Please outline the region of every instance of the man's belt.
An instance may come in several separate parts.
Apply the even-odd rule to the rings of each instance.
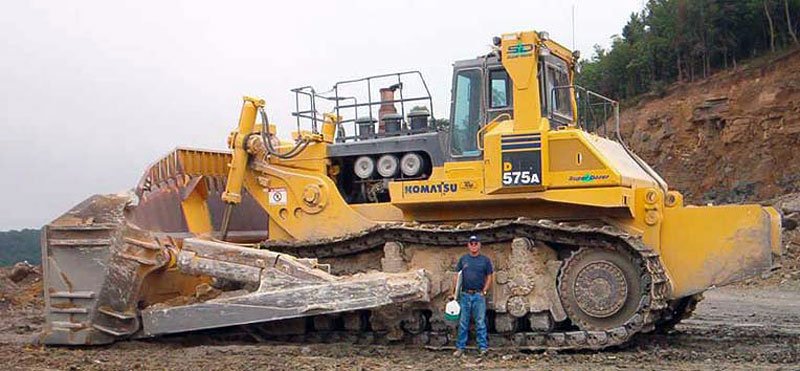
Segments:
[[[469,289],[461,291],[468,294],[474,294],[479,293],[482,291],[472,289]]]

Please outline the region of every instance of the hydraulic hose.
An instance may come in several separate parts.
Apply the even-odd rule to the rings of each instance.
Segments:
[[[292,149],[285,153],[280,153],[273,147],[271,142],[268,137],[269,119],[264,109],[260,107],[259,112],[262,118],[263,128],[261,132],[261,136],[268,154],[281,159],[291,159],[303,152],[310,142],[309,140],[305,139],[298,141]]]

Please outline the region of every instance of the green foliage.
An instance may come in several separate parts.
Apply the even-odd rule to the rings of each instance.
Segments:
[[[578,78],[578,84],[608,96],[621,99],[652,91],[662,95],[666,85],[676,81],[691,81],[707,77],[714,71],[734,66],[741,61],[773,50],[773,46],[781,48],[797,44],[796,34],[800,33],[800,0],[650,0],[641,12],[632,14],[621,34],[612,36],[612,46],[607,50],[595,45],[595,53],[591,60],[581,61],[582,74]]]
[[[437,118],[432,121],[433,128],[434,127],[435,127],[437,131],[449,131],[450,123],[448,119]]]
[[[32,264],[40,264],[41,260],[40,237],[40,230],[30,229],[17,230],[0,232],[0,266],[5,266],[12,265],[17,262],[23,261],[27,261]]]

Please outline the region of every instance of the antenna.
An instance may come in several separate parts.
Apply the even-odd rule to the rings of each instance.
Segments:
[[[575,37],[575,5],[573,2],[572,7],[572,50],[574,51],[576,46]]]

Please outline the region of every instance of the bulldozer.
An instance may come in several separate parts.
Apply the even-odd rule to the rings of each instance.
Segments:
[[[444,319],[444,307],[454,289],[454,266],[470,236],[478,236],[495,267],[494,282],[486,300],[491,346],[521,349],[601,349],[627,343],[636,334],[668,330],[689,315],[706,290],[761,275],[781,256],[781,217],[774,208],[757,205],[689,206],[653,169],[627,147],[620,132],[619,103],[575,85],[580,55],[553,41],[546,32],[526,31],[495,36],[490,54],[454,63],[449,120],[436,119],[432,96],[420,71],[398,72],[339,82],[322,94],[310,86],[294,89],[296,132],[281,140],[261,98],[244,97],[237,127],[227,138],[228,150],[176,149],[150,166],[130,193],[92,196],[46,226],[42,239],[46,323],[38,339],[45,345],[98,345],[123,340],[200,332],[218,334],[244,333],[256,339],[355,341],[362,344],[401,342],[442,349],[451,345],[456,325]]]

